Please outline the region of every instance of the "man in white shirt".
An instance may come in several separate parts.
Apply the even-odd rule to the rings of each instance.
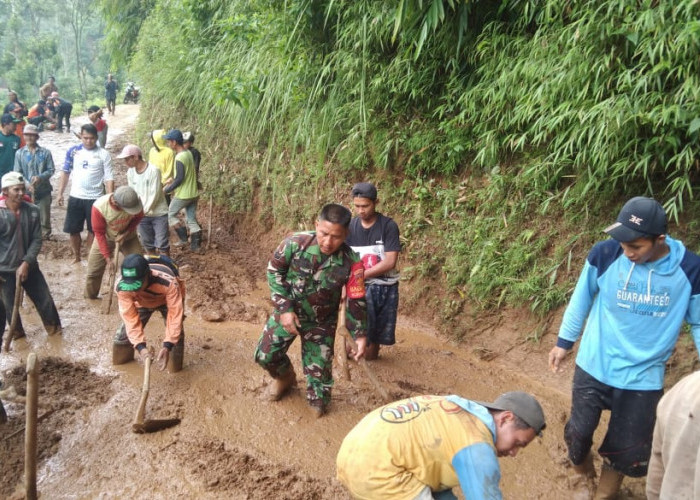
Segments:
[[[127,176],[128,185],[135,190],[143,205],[144,217],[139,224],[137,231],[146,253],[156,253],[169,256],[169,247],[168,206],[163,191],[160,170],[154,165],[147,162],[143,159],[142,152],[138,146],[131,144],[124,147],[121,153],[117,158],[122,159],[128,167]]]
[[[114,189],[114,181],[111,157],[107,150],[100,147],[97,142],[97,129],[92,123],[81,126],[81,138],[82,144],[71,147],[67,152],[61,176],[58,198],[58,206],[64,206],[64,192],[70,176],[73,171],[72,182],[64,227],[64,232],[69,233],[71,246],[74,254],[74,263],[80,262],[81,238],[80,234],[83,230],[86,222],[88,233],[86,240],[86,246],[90,249],[94,236],[91,224],[91,214],[93,202],[103,194],[103,185],[107,193],[112,193]]]

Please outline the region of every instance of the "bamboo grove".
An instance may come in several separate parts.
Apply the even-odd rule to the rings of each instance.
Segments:
[[[385,210],[401,220],[407,251],[406,277],[431,276],[448,283],[455,298],[439,305],[446,320],[467,302],[484,307],[525,304],[544,314],[565,301],[584,250],[627,196],[646,194],[662,199],[672,219],[679,222],[692,204],[699,163],[697,155],[700,127],[700,3],[694,0],[663,2],[656,0],[473,0],[157,0],[149,3],[130,63],[147,91],[145,121],[164,125],[184,117],[195,122],[211,157],[206,182],[235,212],[250,210],[255,196],[262,218],[291,227],[310,218],[321,200],[346,195],[343,187],[360,178],[378,182]],[[126,21],[107,17],[108,32]],[[685,224],[692,248],[697,226]]]

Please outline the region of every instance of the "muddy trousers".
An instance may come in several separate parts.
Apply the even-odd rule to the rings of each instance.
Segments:
[[[333,382],[332,366],[336,325],[321,325],[302,323],[300,330],[303,371],[306,378],[306,390],[308,403],[314,406],[321,404],[326,405],[330,402]],[[286,353],[297,336],[287,333],[279,323],[279,315],[272,315],[266,324],[258,343],[255,353],[255,361],[273,377],[278,378],[288,372],[291,368],[291,361]]]
[[[603,410],[610,410],[610,420],[604,440],[598,451],[605,461],[612,469],[631,477],[641,477],[646,475],[650,456],[657,404],[663,394],[663,390],[642,391],[617,389],[602,383],[576,365],[573,382],[571,416],[565,427],[564,436],[568,449],[570,459],[574,465],[579,465],[584,461],[590,450],[593,438]]]
[[[100,247],[95,237],[88,256],[86,285],[84,293],[85,298],[94,299],[98,297],[106,265],[106,261],[99,248]],[[120,248],[120,252],[125,256],[133,253],[140,254],[144,253],[143,249],[138,239],[136,231],[121,243]],[[110,248],[110,253],[114,251],[115,245],[114,241],[107,241]]]
[[[60,333],[61,325],[57,310],[46,281],[38,266],[34,265],[30,267],[27,279],[21,284],[32,301],[48,334]],[[0,305],[0,323],[4,332],[5,323],[11,321],[14,305],[14,299],[16,283],[16,275],[13,271],[9,273],[1,272],[0,277],[5,280],[2,284],[2,291]],[[17,328],[20,333],[24,331],[20,317],[17,324]],[[4,333],[0,331],[0,341]]]

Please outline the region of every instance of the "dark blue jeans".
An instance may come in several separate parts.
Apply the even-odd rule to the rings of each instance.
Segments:
[[[368,342],[372,344],[389,345],[395,344],[395,333],[399,296],[399,285],[397,284],[389,285],[370,284],[366,285],[367,320],[368,320]]]
[[[656,407],[664,390],[641,391],[618,389],[602,383],[576,365],[573,383],[571,416],[565,427],[564,436],[572,463],[578,465],[583,462],[591,448],[594,432],[598,426],[602,410],[610,410],[610,420],[604,440],[598,451],[603,458],[617,471],[631,477],[641,477],[646,475],[649,461],[656,415]]]

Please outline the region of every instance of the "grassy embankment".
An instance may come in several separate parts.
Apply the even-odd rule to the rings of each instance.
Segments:
[[[699,229],[694,217],[693,186],[697,178],[700,119],[699,3],[693,1],[671,2],[612,0],[598,2],[512,1],[505,3],[413,0],[336,2],[316,0],[283,2],[214,0],[207,2],[160,3],[144,23],[132,65],[145,88],[141,130],[174,125],[196,130],[204,158],[204,184],[221,206],[264,227],[307,228],[321,204],[330,201],[349,202],[348,189],[355,180],[371,180],[379,186],[382,210],[399,221],[405,246],[402,262],[404,285],[403,306],[432,313],[446,331],[463,332],[477,314],[513,306],[545,318],[566,302],[586,252],[628,196],[644,194],[663,200],[673,221],[672,232],[683,236],[691,249],[698,250]],[[538,341],[538,332],[523,332]]]

